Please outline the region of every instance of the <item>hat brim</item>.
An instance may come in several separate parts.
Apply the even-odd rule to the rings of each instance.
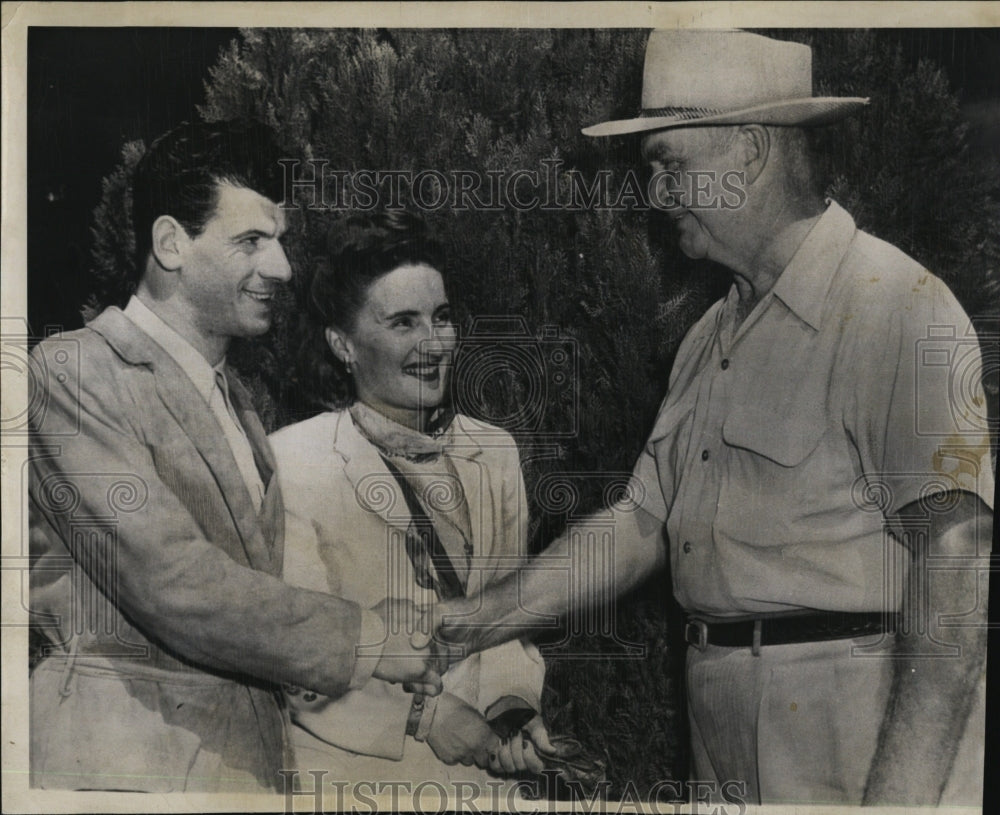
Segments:
[[[671,128],[699,126],[703,125],[758,124],[785,126],[818,126],[834,122],[853,114],[869,103],[869,98],[809,97],[809,98],[789,100],[694,118],[677,116],[646,116],[600,123],[581,129],[584,135],[593,137],[622,135]]]

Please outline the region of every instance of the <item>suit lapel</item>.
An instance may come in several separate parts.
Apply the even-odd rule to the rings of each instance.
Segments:
[[[341,412],[335,431],[334,448],[345,460],[344,472],[353,487],[359,506],[378,515],[388,524],[406,533],[410,524],[411,516],[401,489],[374,446],[362,437],[354,425],[347,410]]]
[[[180,426],[213,475],[239,535],[249,564],[256,569],[273,572],[272,554],[266,544],[248,491],[231,450],[217,421],[190,379],[171,356],[136,326],[118,309],[107,309],[89,326],[99,333],[130,363],[147,365],[153,370],[158,397]],[[270,465],[273,473],[273,457]]]
[[[489,474],[478,459],[482,450],[479,444],[462,427],[462,415],[454,418],[454,442],[450,457],[464,492],[469,515],[474,555],[481,556],[488,553],[483,551],[483,542],[491,540],[492,518],[492,497],[488,480]]]
[[[379,515],[389,524],[405,532],[408,528],[411,518],[405,499],[396,480],[386,467],[377,451],[356,429],[348,411],[342,411],[335,429],[334,448],[345,460],[344,471],[353,486],[361,506]],[[492,503],[487,474],[477,459],[483,449],[461,426],[457,426],[455,446],[450,457],[460,481],[468,507],[474,547],[480,555],[476,540],[488,540],[493,521]],[[457,424],[462,417],[456,417]]]

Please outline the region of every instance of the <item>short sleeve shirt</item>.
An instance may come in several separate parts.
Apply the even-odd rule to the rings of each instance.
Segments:
[[[668,393],[634,473],[643,487],[642,507],[667,525],[675,595],[685,609],[724,616],[805,609],[872,611],[898,607],[902,581],[887,565],[899,544],[888,532],[895,512],[913,501],[959,489],[974,493],[992,507],[993,480],[978,340],[968,318],[945,285],[898,249],[857,229],[850,215],[832,201],[772,288],[740,326],[736,326],[736,287],[690,330],[676,356]]]

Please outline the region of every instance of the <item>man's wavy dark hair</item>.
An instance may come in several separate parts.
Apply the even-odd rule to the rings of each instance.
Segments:
[[[214,212],[218,201],[218,184],[225,183],[253,190],[275,202],[281,202],[283,193],[279,151],[273,131],[264,125],[246,120],[232,120],[217,122],[185,122],[156,139],[138,163],[133,177],[132,220],[135,236],[135,285],[142,278],[151,248],[151,229],[155,220],[164,214],[174,217],[191,237],[199,235]]]

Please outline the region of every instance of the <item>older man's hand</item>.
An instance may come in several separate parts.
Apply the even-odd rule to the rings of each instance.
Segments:
[[[489,641],[497,635],[491,631],[491,626],[485,624],[486,616],[482,605],[483,595],[471,598],[456,598],[436,604],[429,612],[432,616],[434,634],[433,639],[441,666],[447,666],[498,643]]]
[[[456,614],[463,615],[472,613],[467,609],[476,609],[475,603],[463,598],[435,604],[421,608],[422,616],[418,625],[413,628],[409,639],[410,645],[417,650],[430,650],[433,659],[429,664],[441,675],[451,666],[480,649],[468,641],[470,632],[464,628],[460,631],[447,622],[454,619]]]

